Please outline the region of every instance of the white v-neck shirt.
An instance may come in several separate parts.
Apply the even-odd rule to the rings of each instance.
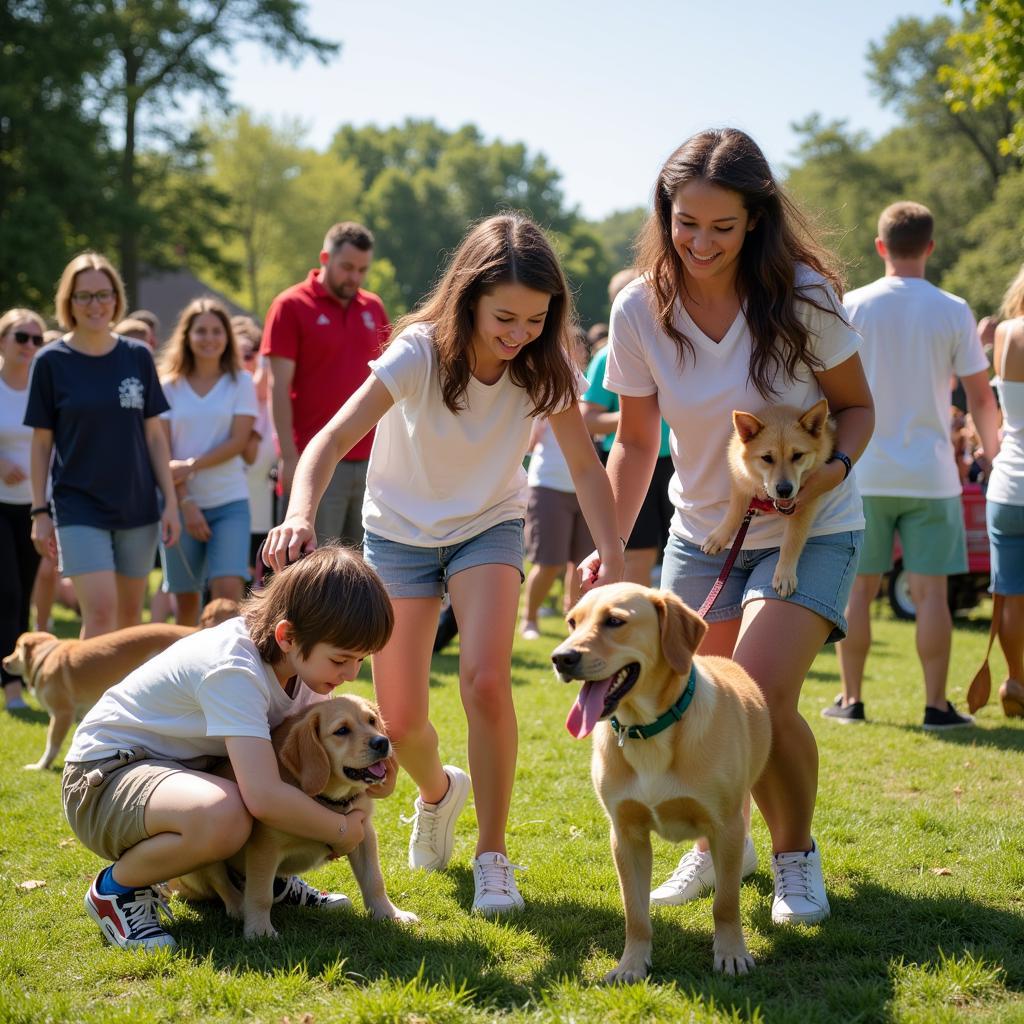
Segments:
[[[171,409],[162,416],[170,423],[171,441],[171,456],[174,460],[198,457],[230,438],[233,420],[236,415],[257,416],[259,409],[251,374],[243,370],[234,376],[224,373],[207,394],[199,396],[185,378],[162,382],[163,392]],[[240,454],[214,466],[198,470],[193,478],[188,481],[187,492],[200,509],[208,509],[250,498],[244,463]]]
[[[776,383],[778,394],[767,402],[749,379],[752,338],[742,310],[721,340],[716,343],[699,329],[678,300],[675,308],[676,326],[693,344],[694,354],[680,357],[677,343],[663,332],[654,314],[650,287],[643,277],[631,283],[618,295],[612,308],[605,387],[624,397],[657,395],[661,414],[671,428],[671,453],[675,472],[668,491],[675,509],[670,531],[697,546],[725,517],[731,485],[725,452],[733,429],[732,411],[757,412],[768,405],[789,404],[805,410],[824,396],[812,372],[805,369],[798,379]],[[810,351],[830,370],[858,352],[861,338],[844,321],[843,309],[826,280],[806,267],[797,267],[796,286],[812,290],[814,299],[840,315],[826,313],[805,302],[797,302],[797,313],[810,332]],[[861,499],[853,475],[823,497],[810,533],[817,536],[864,529]],[[760,516],[754,518],[743,546],[746,550],[779,546],[786,520],[780,516]]]
[[[507,371],[490,386],[470,376],[463,409],[453,414],[443,403],[431,324],[413,324],[391,342],[380,358],[370,361],[371,370],[392,395],[396,404],[379,420],[370,457],[363,508],[364,529],[387,539],[417,547],[441,547],[459,543],[503,522],[524,518],[528,496],[527,479],[523,464],[528,445],[533,406],[526,390],[513,383]]]

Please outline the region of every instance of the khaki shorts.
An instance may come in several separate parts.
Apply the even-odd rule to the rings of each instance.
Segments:
[[[86,847],[106,860],[115,861],[128,849],[149,837],[144,821],[145,810],[152,793],[164,779],[178,772],[209,772],[223,762],[224,758],[208,756],[179,761],[158,757],[141,747],[120,750],[111,758],[65,764],[62,780],[62,801],[65,814],[73,832]]]

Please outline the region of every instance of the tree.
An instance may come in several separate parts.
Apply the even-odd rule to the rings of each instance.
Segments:
[[[145,222],[156,220],[153,210],[147,208],[138,173],[139,144],[146,130],[145,113],[153,115],[152,135],[173,143],[178,140],[167,116],[184,94],[201,93],[223,104],[228,96],[223,73],[213,63],[214,58],[231,52],[235,44],[247,39],[263,44],[275,57],[297,60],[309,52],[322,60],[337,52],[339,45],[310,36],[303,24],[304,0],[104,0],[89,6],[96,12],[77,29],[76,38],[87,38],[111,56],[96,78],[96,93],[102,104],[120,111],[122,132],[118,184],[120,212],[119,248],[121,269],[129,296],[136,292],[140,252],[139,237]],[[157,130],[158,113],[164,124]]]
[[[952,60],[941,69],[941,80],[950,86],[951,109],[959,115],[968,111],[983,112],[1004,107],[1010,114],[1000,152],[1014,155],[1018,161],[1024,161],[1024,0],[960,0],[970,18],[952,37],[949,43],[960,60]]]
[[[635,260],[634,246],[638,235],[648,215],[648,211],[643,207],[636,207],[632,209],[614,212],[593,225],[607,248],[615,270],[632,266]]]

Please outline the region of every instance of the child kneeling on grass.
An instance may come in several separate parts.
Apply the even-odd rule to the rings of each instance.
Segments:
[[[269,732],[285,718],[328,698],[335,687],[355,678],[365,657],[384,646],[393,631],[393,609],[380,579],[358,554],[339,547],[324,547],[276,575],[262,592],[245,602],[241,616],[181,640],[109,690],[80,723],[69,751],[62,782],[63,808],[73,831],[90,850],[113,862],[97,876],[85,898],[85,907],[109,942],[120,947],[175,948],[175,939],[160,926],[159,911],[170,912],[153,885],[231,856],[248,840],[253,818],[293,835],[321,840],[343,856],[363,841],[363,812],[336,813],[281,780]],[[295,876],[275,881],[275,903],[334,909],[350,905],[345,895],[319,892]],[[394,789],[396,768],[390,760],[386,779],[368,792],[385,797]],[[237,783],[209,773],[225,756],[230,760]]]

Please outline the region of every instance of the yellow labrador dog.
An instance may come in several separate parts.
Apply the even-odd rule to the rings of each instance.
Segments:
[[[674,594],[630,584],[613,584],[590,591],[568,614],[571,635],[551,654],[555,669],[562,681],[584,684],[565,725],[579,739],[593,731],[592,781],[611,823],[611,842],[625,910],[626,944],[618,966],[604,978],[611,983],[644,979],[650,968],[652,933],[649,906],[652,867],[651,830],[674,843],[707,835],[716,873],[713,950],[715,970],[741,975],[753,967],[740,924],[739,895],[744,834],[743,802],[767,761],[772,730],[764,696],[744,669],[729,658],[693,656],[707,625]]]
[[[50,717],[45,748],[39,761],[23,766],[31,770],[45,770],[52,764],[73,721],[94,705],[106,691],[144,663],[180,639],[195,632],[196,627],[148,622],[84,640],[74,639],[62,640],[47,632],[27,632],[18,637],[14,651],[2,659],[4,668],[13,675],[20,676]],[[204,607],[198,628],[208,628],[239,614],[238,603],[219,597]]]
[[[415,923],[417,915],[397,909],[387,896],[380,869],[376,835],[371,822],[373,799],[365,792],[369,786],[384,779],[391,746],[378,710],[371,702],[351,694],[317,704],[281,723],[271,734],[282,779],[340,813],[362,809],[366,814],[364,841],[347,855],[367,910],[376,918]],[[230,917],[243,919],[245,938],[277,937],[270,918],[274,879],[313,870],[335,856],[333,848],[321,842],[290,835],[255,820],[249,840],[231,860],[214,864],[172,881],[169,887],[187,899],[204,900],[220,896]],[[244,878],[244,895],[232,881],[228,868]],[[229,763],[219,774],[234,779]]]

